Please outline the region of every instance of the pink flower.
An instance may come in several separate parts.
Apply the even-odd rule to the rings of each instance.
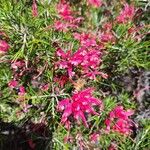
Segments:
[[[74,29],[72,28],[77,28],[78,26],[72,23],[60,21],[55,21],[54,26],[55,30],[60,31],[61,31],[65,32],[69,30],[69,28]]]
[[[68,30],[67,27],[66,23],[64,23],[61,21],[56,21],[54,24],[54,28],[59,31],[67,31]]]
[[[142,37],[143,39],[143,34],[141,34],[141,29],[144,27],[138,27],[134,26],[132,27],[128,30],[129,35],[128,33],[128,35],[133,39],[136,41],[141,41]]]
[[[100,0],[88,0],[88,3],[93,6],[96,7],[100,7],[102,5],[102,1]]]
[[[11,80],[8,84],[8,85],[10,88],[14,88],[18,86],[18,81],[14,80]]]
[[[0,53],[4,53],[8,52],[8,50],[10,47],[6,41],[2,40],[0,40]]]
[[[100,134],[98,133],[94,133],[92,134],[91,134],[89,139],[91,139],[89,140],[95,143],[99,141],[98,140],[100,136]]]
[[[117,150],[118,148],[116,147],[118,147],[116,143],[112,142],[108,149],[109,150]]]
[[[104,24],[101,31],[98,35],[100,39],[100,42],[104,43],[104,44],[109,42],[114,43],[115,41],[115,37],[112,31],[112,24],[108,22]]]
[[[57,10],[59,14],[62,19],[67,20],[69,21],[73,19],[72,12],[70,7],[68,3],[66,3],[60,2],[57,6]]]
[[[102,72],[94,70],[95,71],[91,70],[87,70],[87,72],[85,69],[85,73],[87,73],[84,75],[90,79],[96,79],[96,76],[99,75],[105,79],[109,78],[108,77],[108,75]]]
[[[69,77],[73,77],[75,74],[74,70],[76,70],[78,69],[82,75],[87,77],[91,79],[95,79],[97,75],[99,75],[105,78],[107,78],[107,75],[99,71],[99,67],[100,67],[102,61],[101,58],[102,57],[101,46],[97,44],[95,37],[93,37],[88,34],[82,33],[83,34],[75,33],[74,35],[75,39],[79,40],[79,41],[81,45],[77,51],[73,53],[71,51],[67,51],[66,53],[60,48],[57,49],[56,54],[59,58],[59,59],[56,63],[56,68],[62,69],[66,69],[68,73]]]
[[[57,84],[58,82],[58,86],[59,84],[61,88],[63,88],[65,84],[66,84],[69,79],[67,76],[63,75],[59,77],[57,75],[54,79],[54,80]]]
[[[56,21],[55,20],[54,26],[55,30],[60,31],[66,32],[67,31],[70,29],[72,29],[77,28],[81,20],[83,20],[83,18],[82,17],[78,17],[76,18],[72,15],[73,13],[71,10],[71,8],[69,4],[70,3],[68,3],[64,1],[60,1],[58,5],[57,4],[57,9],[59,16],[60,19]]]
[[[11,64],[11,68],[15,69],[16,70],[19,68],[23,67],[25,64],[26,63],[22,60],[17,60],[19,61],[16,61]]]
[[[106,43],[110,42],[114,42],[115,40],[114,35],[110,32],[108,33],[102,33],[100,36],[101,43],[102,42]]]
[[[81,119],[83,123],[87,128],[88,126],[85,116],[85,113],[95,115],[100,115],[94,110],[93,106],[101,106],[102,104],[101,100],[98,99],[93,97],[92,95],[93,89],[89,88],[84,90],[83,90],[79,92],[72,94],[74,95],[70,98],[64,99],[59,102],[57,107],[60,112],[64,111],[61,119],[61,123],[68,127],[69,128],[70,128],[70,122],[69,117],[72,116],[79,124]],[[68,122],[69,122],[69,126],[68,126]]]
[[[50,86],[50,84],[45,84],[41,86],[41,90],[44,91],[48,91],[48,90]]]
[[[58,48],[56,52],[56,55],[60,57],[62,59],[54,64],[56,64],[56,68],[59,67],[61,69],[67,69],[67,70],[69,77],[72,77],[74,74],[73,69],[73,65],[72,65],[70,60],[72,56],[71,55],[71,51],[70,50],[65,53],[61,48]]]
[[[32,13],[33,17],[37,17],[38,16],[38,12],[37,7],[36,0],[33,0],[32,9]]]
[[[125,3],[124,8],[120,13],[120,14],[117,18],[117,22],[120,23],[127,23],[128,21],[132,21],[133,18],[135,14],[135,10],[134,6],[126,4]]]
[[[112,23],[108,22],[103,25],[103,30],[106,30],[107,32],[112,30]]]
[[[105,120],[106,128],[107,131],[109,132],[111,130],[119,132],[123,134],[127,135],[131,133],[132,121],[129,117],[134,114],[133,113],[133,112],[134,111],[130,110],[125,111],[122,106],[117,106],[114,110],[110,112],[109,117],[109,118]]]
[[[80,33],[74,33],[74,38],[78,40],[80,42],[81,46],[83,46],[87,48],[90,46],[98,46],[96,42],[96,39],[93,35],[93,38],[90,34],[84,33],[78,34]]]
[[[18,96],[17,100],[20,102],[21,102],[25,101],[26,97],[25,98],[26,92],[24,86],[20,86],[19,89]],[[25,105],[23,105],[24,110],[27,110],[28,106],[26,103]]]
[[[25,88],[22,86],[19,87],[19,91],[18,95],[23,96],[24,96],[26,92],[25,93]]]
[[[102,5],[102,1],[100,0],[88,0],[88,3],[93,6],[96,7],[100,7]]]

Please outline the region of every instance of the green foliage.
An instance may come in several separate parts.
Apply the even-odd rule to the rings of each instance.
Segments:
[[[55,9],[57,1],[48,0],[42,1],[38,0],[38,17],[32,17],[32,1],[28,0],[0,0],[0,31],[5,32],[7,36],[3,38],[9,41],[10,48],[9,51],[6,55],[0,55],[0,121],[9,123],[13,123],[18,126],[22,126],[27,122],[32,122],[37,123],[43,119],[49,130],[50,137],[45,137],[46,141],[45,149],[67,150],[72,149],[77,149],[77,134],[82,132],[84,145],[90,145],[89,136],[96,131],[96,132],[100,133],[100,138],[96,147],[103,150],[107,150],[112,143],[117,145],[118,150],[146,150],[150,149],[150,135],[148,134],[150,131],[150,124],[149,120],[141,120],[141,124],[142,128],[138,131],[136,138],[129,137],[116,133],[112,132],[108,134],[104,132],[105,126],[104,121],[112,110],[118,105],[122,105],[126,109],[131,109],[136,111],[138,107],[137,103],[133,99],[133,93],[127,91],[113,80],[113,77],[124,75],[129,70],[127,69],[134,67],[139,69],[150,70],[150,53],[149,49],[150,45],[148,34],[148,13],[144,13],[148,11],[148,4],[140,0],[133,1],[136,5],[145,9],[143,16],[138,21],[143,23],[144,27],[139,31],[139,35],[143,35],[141,39],[137,39],[132,35],[128,34],[129,29],[134,26],[130,21],[128,24],[115,24],[115,18],[121,10],[121,2],[113,0],[109,6],[109,1],[105,0],[103,6],[99,8],[91,8],[87,6],[86,1],[71,2],[72,8],[84,17],[85,20],[76,31],[72,30],[65,33],[54,30],[53,25],[55,19],[60,19]],[[79,48],[79,43],[73,38],[72,33],[77,32],[90,32],[93,34],[97,34],[100,29],[104,32],[102,28],[104,23],[108,21],[112,23],[112,32],[115,38],[115,43],[108,42],[104,47],[105,54],[103,57],[103,64],[100,68],[110,75],[107,81],[99,77],[93,81],[86,79],[86,83],[85,87],[95,87],[95,97],[102,99],[104,107],[100,112],[99,116],[91,116],[86,120],[90,124],[90,128],[85,128],[82,124],[78,125],[74,122],[73,122],[71,131],[69,131],[60,123],[61,115],[56,108],[59,101],[65,98],[70,98],[73,90],[75,88],[72,82],[68,83],[61,89],[60,85],[54,81],[55,76],[64,73],[62,70],[55,70],[56,55],[55,54],[57,44],[61,46],[64,50],[72,49],[74,53]],[[24,60],[26,65],[27,71],[25,71],[24,76],[19,79],[19,84],[25,86],[26,90],[26,94],[23,102],[19,98],[17,91],[18,89],[13,90],[8,87],[9,80],[13,79],[14,73],[12,69],[10,69],[13,62],[18,60]],[[64,143],[64,137],[69,135],[73,136],[73,142]],[[30,105],[34,106],[26,112],[23,112],[24,104]],[[41,85],[44,85],[49,83],[49,91],[40,90],[42,89]],[[32,139],[42,138],[35,134],[31,134]],[[4,143],[0,140],[0,150]],[[0,139],[4,139],[2,138],[0,132]]]

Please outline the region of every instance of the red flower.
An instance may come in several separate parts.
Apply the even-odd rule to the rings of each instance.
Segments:
[[[83,123],[87,128],[88,126],[85,116],[85,113],[95,115],[99,115],[94,109],[92,106],[101,106],[102,104],[101,100],[98,99],[93,97],[92,96],[93,89],[89,88],[84,90],[73,94],[74,95],[70,98],[64,99],[58,103],[58,107],[57,105],[58,110],[62,112],[63,110],[63,114],[61,120],[61,122],[63,125],[64,123],[67,128],[70,128],[70,122],[69,117],[72,116],[79,123],[81,119]]]
[[[6,53],[10,47],[6,41],[2,40],[0,40],[0,53]]]
[[[37,7],[36,0],[33,0],[32,9],[32,13],[33,17],[37,17],[38,16],[38,12]]]
[[[100,0],[88,0],[88,3],[93,6],[96,7],[100,7],[102,5],[102,1]]]
[[[109,118],[105,120],[106,128],[108,132],[112,129],[114,131],[116,131],[127,135],[131,133],[132,121],[129,117],[129,116],[133,115],[133,111],[131,110],[129,110],[125,111],[122,106],[117,106],[114,110],[110,112],[109,117]]]

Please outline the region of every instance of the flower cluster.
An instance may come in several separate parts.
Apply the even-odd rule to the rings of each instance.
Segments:
[[[111,130],[119,132],[123,134],[126,134],[127,135],[131,133],[131,128],[133,124],[131,118],[130,120],[129,116],[133,115],[133,111],[131,110],[126,110],[128,111],[124,110],[125,109],[121,106],[117,106],[114,110],[110,112],[109,117],[109,118],[105,120],[106,128],[107,131],[109,132]]]
[[[57,6],[57,11],[59,15],[59,17],[60,19],[55,21],[54,26],[55,29],[59,31],[67,31],[69,29],[77,28],[78,26],[78,25],[83,18],[81,17],[77,17],[76,19],[73,15],[73,13],[70,6],[67,2],[63,1],[61,1]]]
[[[59,102],[57,107],[59,111],[63,112],[62,118],[61,119],[61,123],[66,125],[64,126],[69,129],[70,127],[71,121],[70,123],[69,117],[70,117],[72,116],[79,124],[81,119],[83,123],[87,128],[88,126],[86,119],[85,114],[99,115],[99,113],[98,113],[94,110],[93,106],[96,106],[101,107],[102,105],[102,101],[98,99],[93,97],[92,95],[93,89],[89,88],[84,90],[83,90],[79,92],[72,94],[74,95],[70,98],[64,99]]]
[[[135,14],[135,10],[134,6],[126,4],[125,5],[123,10],[122,10],[117,18],[117,22],[120,23],[127,23],[128,21],[132,21],[133,18]]]
[[[56,62],[56,67],[60,68],[61,69],[67,69],[67,70],[69,77],[71,77],[75,75],[75,74],[74,70],[78,68],[81,72],[82,75],[89,78],[90,79],[95,79],[97,75],[101,75],[103,78],[107,78],[107,75],[99,71],[99,67],[100,67],[102,61],[101,59],[102,55],[101,46],[97,44],[96,39],[92,37],[91,38],[89,34],[82,33],[82,34],[75,33],[77,34],[74,34],[74,38],[80,41],[80,46],[77,51],[72,54],[72,52],[71,51],[67,51],[66,53],[60,48],[57,49],[56,54],[60,59],[60,60]]]

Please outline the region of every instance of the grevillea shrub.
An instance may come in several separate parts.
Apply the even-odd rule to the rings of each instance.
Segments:
[[[138,123],[133,121],[138,106],[134,97],[134,92],[129,92],[119,83],[123,80],[122,76],[126,73],[129,68],[134,67],[140,70],[148,70],[150,67],[149,59],[150,61],[148,35],[148,21],[144,18],[148,3],[143,9],[137,1],[113,0],[64,0],[52,1],[48,0],[16,1],[5,1],[0,4],[0,104],[0,121],[7,123],[12,123],[16,126],[19,126],[17,130],[17,135],[21,135],[23,139],[18,139],[21,144],[25,142],[30,149],[54,149],[59,150],[66,149],[78,149],[82,150],[91,149],[104,149],[108,150],[131,149],[149,149],[147,144],[149,127],[145,128],[139,135],[137,131]],[[0,141],[0,150],[7,147],[1,148],[6,132],[2,132],[2,142]],[[16,149],[24,149],[20,144]],[[0,126],[0,136],[2,130]],[[141,137],[142,141],[138,141]],[[10,132],[15,133],[16,131]]]

